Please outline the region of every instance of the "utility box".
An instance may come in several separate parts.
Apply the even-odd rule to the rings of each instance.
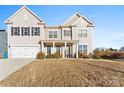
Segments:
[[[8,51],[4,52],[4,59],[8,59],[8,52],[6,52]]]

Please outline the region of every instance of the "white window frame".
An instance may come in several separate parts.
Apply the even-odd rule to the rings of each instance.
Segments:
[[[48,35],[49,33],[49,38],[57,38],[57,32],[59,31],[49,31]]]
[[[87,54],[88,49],[88,45],[84,44],[86,45],[83,45],[83,53],[86,54]],[[84,46],[86,46],[86,49],[84,49]]]
[[[49,54],[47,55],[52,54],[52,47],[51,46],[47,46],[47,54]]]
[[[69,36],[70,38],[71,34],[71,30],[64,30],[64,36],[67,37]]]
[[[16,26],[12,27],[11,28],[11,36],[20,36],[20,27],[14,27]]]
[[[80,28],[79,30],[78,28],[78,36],[79,38],[83,37],[86,38],[87,36],[88,31],[89,30],[85,29]]]
[[[84,30],[80,29],[78,31],[78,35],[79,39],[81,37],[83,37],[83,31]]]
[[[83,29],[82,33],[83,31],[83,37],[87,37],[87,34],[88,30],[87,29]]]
[[[78,45],[78,53],[84,53],[84,54],[87,54],[87,51],[88,51],[88,45],[87,44],[83,44],[83,45]],[[84,46],[86,46],[86,49],[84,49]],[[81,47],[79,48],[79,47]],[[81,49],[80,49],[81,48]]]
[[[83,53],[83,45],[78,45],[78,53]],[[80,50],[80,48],[81,48],[81,49]]]
[[[28,15],[26,14],[24,14],[24,20],[28,20]]]
[[[40,27],[32,27],[32,36],[40,36]]]
[[[30,27],[23,27],[21,28],[22,34],[22,36],[30,36]],[[27,30],[26,31],[26,29],[27,29]]]

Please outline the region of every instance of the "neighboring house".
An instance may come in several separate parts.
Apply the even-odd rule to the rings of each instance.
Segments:
[[[35,14],[28,8],[25,6],[24,6],[4,22],[7,24],[8,40],[8,50],[9,58],[36,58],[37,53],[40,51],[44,52],[46,54],[44,55],[52,54],[56,52],[57,52],[61,53],[63,58],[70,57],[74,57],[78,58],[78,53],[85,53],[87,54],[93,51],[92,49],[93,33],[94,24],[86,17],[83,14],[83,16],[78,13],[76,13],[72,16],[63,24],[59,26],[47,26],[45,22]]]
[[[3,56],[3,53],[7,51],[7,34],[5,30],[0,30],[0,56]]]
[[[119,49],[119,51],[123,51],[124,53],[124,47],[122,47]]]
[[[99,47],[97,48],[95,48],[95,50],[100,51],[104,51],[108,49],[109,48]]]

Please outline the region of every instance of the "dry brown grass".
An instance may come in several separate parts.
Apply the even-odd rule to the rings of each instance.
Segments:
[[[0,82],[1,86],[7,86],[14,87],[12,86],[18,87],[16,86],[23,87],[31,86],[36,87],[49,87],[47,86],[54,87],[69,87],[74,86],[72,87],[91,86],[108,86],[106,87],[114,86],[118,87],[119,86],[124,86],[124,64],[123,62],[107,61],[101,61],[89,60],[85,60],[77,59],[79,60],[74,59],[70,60],[66,59],[65,60],[57,59],[58,60],[52,59],[48,59],[50,60],[37,60],[17,71],[8,77],[4,80]]]

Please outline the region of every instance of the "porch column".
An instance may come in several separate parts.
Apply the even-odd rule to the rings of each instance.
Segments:
[[[78,43],[76,43],[76,58],[78,58]]]
[[[65,42],[64,51],[64,55],[66,59],[67,56],[67,42]]]
[[[41,43],[41,47],[42,47],[41,51],[44,52],[44,45],[42,41]]]
[[[64,58],[65,57],[64,48],[62,45],[62,58]]]
[[[11,59],[12,57],[12,53],[10,45],[8,47],[8,59]]]
[[[53,42],[52,54],[55,53],[55,42]]]

